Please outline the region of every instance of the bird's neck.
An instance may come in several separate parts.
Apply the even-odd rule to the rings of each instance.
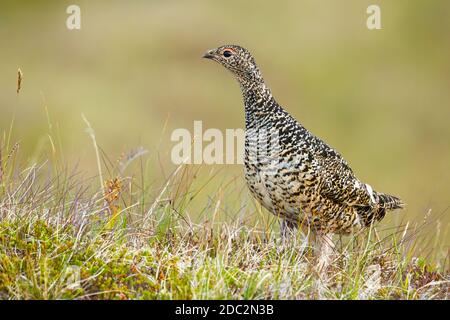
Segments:
[[[239,79],[239,82],[246,110],[249,109],[248,111],[261,111],[264,105],[272,101],[273,97],[271,92],[262,79],[256,79],[249,80],[243,79]]]
[[[243,81],[239,81],[243,97],[245,109],[245,115],[246,127],[247,129],[264,127],[265,123],[274,115],[275,115],[280,107],[273,97],[269,88],[265,85],[264,81],[258,82],[254,81],[250,82]]]

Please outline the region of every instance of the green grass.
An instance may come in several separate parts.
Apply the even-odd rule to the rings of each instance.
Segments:
[[[0,212],[0,299],[318,299],[449,299],[450,279],[445,260],[414,256],[421,242],[420,226],[412,233],[405,224],[384,232],[373,229],[350,238],[338,239],[334,260],[325,272],[317,274],[314,255],[300,234],[292,238],[288,245],[281,245],[274,218],[263,212],[252,220],[241,218],[251,214],[251,208],[232,218],[215,219],[217,210],[225,206],[211,194],[211,202],[204,210],[204,215],[209,218],[192,222],[190,203],[206,185],[195,185],[195,178],[181,189],[183,177],[189,176],[189,167],[180,167],[148,202],[152,188],[144,186],[145,179],[139,176],[119,174],[117,169],[106,161],[100,162],[107,174],[118,178],[101,187],[95,184],[99,177],[85,178],[67,169],[55,168],[54,161],[45,164],[22,167],[16,164],[18,147],[11,147],[4,138],[1,149]]]

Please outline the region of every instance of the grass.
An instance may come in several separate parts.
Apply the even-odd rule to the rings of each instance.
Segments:
[[[209,205],[203,209],[206,218],[193,223],[191,203],[206,185],[195,185],[195,178],[183,179],[188,176],[196,176],[202,168],[179,166],[156,193],[147,185],[142,156],[146,152],[139,149],[122,156],[116,163],[107,160],[97,146],[93,129],[89,125],[89,132],[97,151],[99,168],[104,167],[102,175],[109,177],[100,187],[95,183],[99,177],[84,178],[81,174],[59,166],[60,161],[49,160],[40,165],[18,166],[19,144],[10,146],[10,139],[3,138],[0,150],[0,299],[354,299],[448,299],[450,295],[450,279],[446,260],[414,256],[421,244],[421,226],[414,228],[404,225],[380,232],[374,228],[350,238],[338,239],[334,260],[325,273],[319,274],[315,271],[315,260],[311,250],[300,234],[293,237],[288,245],[283,245],[279,239],[275,219],[256,206],[256,219],[248,206],[232,218],[218,219],[218,213],[225,205],[226,197],[217,198],[211,193]],[[132,162],[138,162],[139,174],[125,173]],[[245,218],[253,215],[253,220]]]

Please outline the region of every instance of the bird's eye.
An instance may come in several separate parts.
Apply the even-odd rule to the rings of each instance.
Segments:
[[[231,56],[232,54],[233,53],[229,50],[225,50],[223,53],[223,56],[227,58]]]

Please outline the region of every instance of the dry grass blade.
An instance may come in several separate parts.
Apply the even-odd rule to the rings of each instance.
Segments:
[[[16,93],[19,94],[22,87],[23,75],[23,73],[20,68],[18,68],[17,75],[17,82]]]

